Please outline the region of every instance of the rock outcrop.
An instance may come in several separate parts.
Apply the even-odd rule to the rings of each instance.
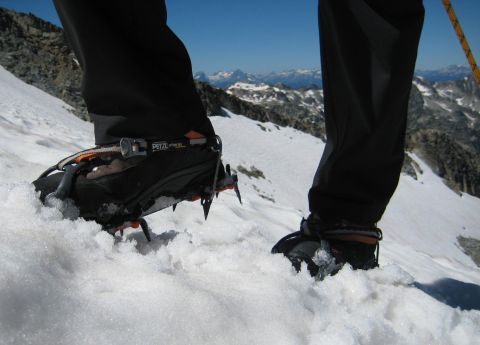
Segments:
[[[81,80],[81,70],[65,40],[62,29],[38,18],[31,14],[24,14],[2,8],[0,8],[0,64],[9,71],[22,80],[43,90],[63,100],[74,108],[73,112],[78,116],[84,119],[88,118],[85,104],[80,94]]]

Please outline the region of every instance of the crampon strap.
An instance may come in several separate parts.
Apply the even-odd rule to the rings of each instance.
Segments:
[[[215,184],[218,171],[219,162],[221,158],[222,146],[221,139],[217,136],[208,138],[204,137],[198,132],[192,131],[185,135],[185,138],[175,140],[167,141],[127,138],[122,138],[119,143],[107,146],[100,146],[79,152],[62,160],[42,173],[39,178],[44,178],[54,171],[59,170],[65,172],[55,192],[49,194],[46,198],[54,197],[62,200],[68,197],[70,194],[75,176],[76,176],[89,167],[89,161],[106,156],[120,155],[125,159],[136,156],[148,156],[156,152],[182,150],[192,147],[203,146],[209,147],[214,151],[218,153],[218,160],[215,175]],[[213,200],[213,196],[210,196],[209,201]],[[211,194],[213,194],[214,188],[212,188]]]
[[[320,233],[316,232],[314,233],[322,239],[331,240],[338,240],[359,242],[367,244],[376,244],[383,239],[383,235],[381,229],[374,227],[355,226],[347,225],[341,225],[335,227],[331,229],[326,229],[321,231]],[[309,233],[313,232],[308,228],[308,223],[306,219],[302,220],[301,228],[304,233]]]
[[[56,170],[62,171],[67,165],[74,164],[78,164],[83,161],[87,161],[94,158],[119,155],[125,159],[137,156],[148,156],[156,152],[182,150],[191,147],[202,146],[208,146],[213,147],[218,146],[220,141],[218,136],[207,138],[196,132],[190,131],[185,138],[167,141],[165,140],[151,140],[136,138],[122,138],[118,144],[103,146],[99,146],[89,149],[81,151],[63,159],[56,164],[48,169],[40,175],[40,178],[48,176],[52,172]]]
[[[307,219],[302,219],[300,230],[304,235],[317,237],[316,238],[321,241],[323,240],[328,241],[332,240],[358,242],[369,245],[375,245],[375,266],[378,266],[379,260],[379,250],[380,248],[379,243],[383,238],[383,233],[376,225],[370,226],[366,226],[346,224],[338,224],[328,228],[313,232],[309,228]]]

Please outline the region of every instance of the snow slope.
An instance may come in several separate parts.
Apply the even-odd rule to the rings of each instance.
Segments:
[[[381,225],[386,235],[381,248],[381,268],[366,272],[345,269],[319,283],[304,272],[296,274],[283,256],[268,254],[278,237],[297,229],[301,216],[307,215],[306,193],[323,148],[321,140],[292,129],[259,123],[238,115],[212,118],[214,125],[224,142],[225,161],[248,170],[255,168],[263,172],[264,178],[255,178],[240,174],[244,205],[239,207],[232,192],[223,193],[213,205],[208,222],[204,222],[201,207],[196,203],[181,203],[175,213],[165,210],[149,217],[149,223],[158,237],[149,245],[137,231],[115,240],[93,222],[64,220],[57,209],[43,207],[29,183],[47,166],[70,153],[93,145],[93,127],[71,115],[66,104],[18,80],[0,67],[0,192],[3,196],[0,201],[0,344],[352,344],[477,344],[480,334],[480,270],[456,245],[457,234],[480,238],[480,200],[471,196],[454,194],[418,157],[413,157],[424,171],[418,182],[404,175]]]

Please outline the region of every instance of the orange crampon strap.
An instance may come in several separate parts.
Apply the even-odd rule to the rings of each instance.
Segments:
[[[104,156],[111,156],[112,154],[112,152],[91,152],[89,153],[85,153],[79,156],[74,160],[76,164],[78,164],[83,161],[88,160],[90,160],[94,158],[98,158]]]
[[[202,134],[198,132],[192,130],[185,134],[185,136],[186,138],[191,139],[201,139],[206,137]]]
[[[65,166],[74,162],[78,164],[82,161],[91,159],[95,157],[106,156],[110,156],[113,154],[121,154],[120,148],[117,146],[108,146],[106,147],[97,147],[79,152],[60,161],[57,165],[58,170],[62,170]]]
[[[324,237],[330,240],[350,241],[373,245],[378,243],[380,241],[377,239],[372,237],[360,235],[356,235],[353,234],[349,235],[344,235],[332,236]]]
[[[322,237],[329,240],[353,241],[368,244],[378,244],[378,242],[382,240],[383,236],[381,230],[377,228],[369,230],[365,229],[343,229],[329,230],[322,232]]]

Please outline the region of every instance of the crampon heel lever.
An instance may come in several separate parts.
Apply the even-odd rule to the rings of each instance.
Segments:
[[[65,172],[60,182],[55,191],[49,194],[45,198],[46,203],[52,198],[56,198],[62,201],[66,199],[70,196],[73,185],[73,183],[78,171],[85,167],[86,163],[81,161],[78,165],[66,165],[63,169]]]
[[[231,170],[230,164],[227,164],[225,168],[226,170],[227,176],[231,178],[232,180],[233,188],[238,199],[241,205],[243,205],[240,192],[238,185],[238,179],[237,175],[232,175]]]
[[[205,220],[207,220],[210,209],[212,203],[214,198],[217,185],[219,168],[221,163],[222,151],[222,143],[221,139],[217,134],[216,138],[217,144],[211,149],[217,153],[218,157],[215,169],[212,187],[210,190],[206,191],[206,195],[201,198],[201,204],[203,208]]]

